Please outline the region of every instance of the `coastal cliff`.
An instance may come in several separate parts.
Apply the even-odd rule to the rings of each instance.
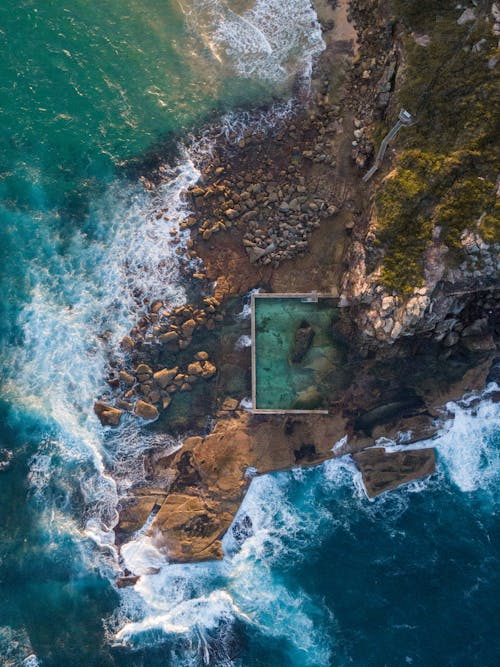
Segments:
[[[352,1],[317,5],[326,47],[317,65],[307,99],[297,104],[293,113],[264,124],[258,115],[241,130],[222,135],[208,129],[211,152],[199,156],[200,181],[185,194],[190,209],[172,238],[192,280],[191,303],[173,310],[161,302],[147,303],[144,317],[122,342],[122,350],[110,373],[110,391],[96,403],[95,411],[103,424],[112,427],[125,417],[155,421],[145,428],[176,432],[184,444],[175,452],[154,449],[143,458],[144,480],[124,495],[116,535],[120,545],[144,529],[158,536],[169,560],[182,562],[223,558],[221,539],[230,526],[253,475],[317,464],[335,456],[353,455],[370,497],[434,471],[435,457],[433,449],[392,453],[379,446],[381,437],[402,447],[433,437],[446,415],[444,404],[485,386],[495,359],[498,337],[498,175],[500,167],[493,95],[497,67],[498,25],[496,5],[481,3],[467,14],[433,1],[422,13],[417,2]],[[239,408],[250,389],[248,348],[235,350],[236,340],[248,334],[248,321],[235,318],[243,296],[254,287],[273,292],[320,292],[338,298],[341,315],[336,329],[344,351],[345,371],[332,380],[327,415],[256,415]],[[415,125],[400,132],[376,175],[366,185],[361,179],[373,161],[375,148],[397,117],[401,105],[417,117]],[[458,101],[451,109],[444,98],[452,90]],[[160,173],[151,175],[145,184],[153,189]]]

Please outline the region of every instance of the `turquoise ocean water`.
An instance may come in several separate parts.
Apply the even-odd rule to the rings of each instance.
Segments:
[[[349,461],[333,461],[317,469],[255,479],[241,511],[251,517],[254,533],[244,541],[231,532],[225,540],[226,559],[221,563],[182,566],[166,564],[152,543],[139,536],[124,553],[125,561],[144,574],[136,588],[118,592],[112,584],[118,567],[111,534],[119,495],[142,472],[129,464],[144,447],[170,444],[169,434],[151,436],[128,423],[112,438],[103,432],[90,408],[105,381],[107,345],[116,343],[139,315],[141,295],[166,297],[172,305],[183,301],[184,287],[175,256],[167,246],[170,231],[184,211],[178,192],[198,177],[187,152],[177,146],[186,134],[210,119],[289,96],[295,76],[307,80],[312,59],[324,46],[308,0],[213,1],[104,0],[100,2],[4,0],[0,7],[0,256],[0,461],[11,461],[0,473],[0,666],[53,667],[200,665],[318,666],[327,665],[495,665],[498,657],[497,608],[498,593],[498,409],[485,397],[479,407],[455,407],[457,418],[438,439],[439,471],[434,477],[369,502]],[[146,192],[127,166],[140,163],[159,146],[166,155],[179,154],[165,185],[154,196]],[[152,212],[159,206],[168,208],[170,220],[158,222]],[[161,567],[157,575],[146,574],[151,566]]]

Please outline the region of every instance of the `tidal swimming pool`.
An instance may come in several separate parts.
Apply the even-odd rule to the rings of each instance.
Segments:
[[[252,386],[254,411],[326,411],[335,383],[335,376],[342,361],[342,352],[336,340],[334,326],[339,317],[336,298],[314,295],[293,295],[257,294],[252,297]]]

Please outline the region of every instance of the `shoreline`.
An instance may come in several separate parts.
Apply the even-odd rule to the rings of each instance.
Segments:
[[[124,394],[113,406],[97,407],[98,416],[108,415],[107,425],[119,422],[123,411],[132,411],[147,420],[175,411],[178,394],[218,404],[215,424],[208,434],[201,426],[203,417],[184,424],[184,432],[190,435],[179,450],[166,456],[155,450],[146,458],[147,481],[124,500],[116,532],[118,545],[126,541],[150,519],[149,533],[163,534],[169,562],[188,562],[222,557],[221,539],[231,523],[251,479],[244,472],[253,468],[260,474],[305,465],[316,465],[332,457],[352,454],[362,472],[368,492],[374,495],[434,471],[434,449],[389,453],[373,446],[382,435],[402,445],[430,439],[437,431],[442,405],[484,386],[494,358],[494,348],[479,348],[443,356],[439,342],[416,333],[393,339],[394,322],[389,332],[367,338],[359,324],[360,303],[342,308],[341,330],[349,344],[348,358],[353,369],[349,384],[332,400],[328,416],[255,416],[238,408],[242,396],[232,389],[234,373],[245,374],[246,355],[236,355],[222,343],[228,326],[227,305],[259,285],[273,292],[308,292],[313,289],[345,298],[355,265],[351,257],[369,225],[373,187],[361,185],[361,176],[373,153],[373,146],[360,131],[364,126],[354,114],[351,94],[358,84],[353,74],[354,51],[344,39],[338,44],[332,17],[349,3],[343,3],[335,10],[322,3],[318,11],[325,30],[327,48],[316,65],[311,88],[311,103],[262,137],[249,132],[234,144],[221,137],[213,143],[211,155],[197,165],[201,172],[200,182],[186,194],[192,211],[178,230],[189,231],[186,258],[201,261],[202,268],[191,272],[199,302],[166,312],[162,303],[150,304],[149,319],[121,344],[129,353],[129,365],[110,378],[110,386]],[[381,66],[382,75],[394,65],[391,51]],[[168,428],[168,418],[160,419],[152,428]],[[437,372],[444,386],[431,386]],[[122,585],[136,583],[126,575]],[[346,23],[339,27],[345,38]],[[333,444],[344,442],[332,452]]]

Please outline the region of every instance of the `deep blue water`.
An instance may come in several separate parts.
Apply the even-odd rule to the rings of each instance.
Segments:
[[[169,444],[169,435],[154,436],[126,423],[115,438],[106,438],[90,407],[105,381],[107,342],[99,335],[108,330],[112,346],[128,330],[140,311],[137,294],[166,298],[171,304],[182,303],[185,290],[168,234],[184,211],[178,192],[198,177],[188,155],[182,155],[160,192],[152,195],[121,171],[123,164],[164,141],[170,146],[217,109],[222,112],[288,95],[294,75],[307,76],[312,53],[321,50],[320,34],[310,26],[314,16],[307,1],[257,2],[253,9],[245,3],[129,1],[32,3],[3,2],[0,11],[4,57],[0,70],[1,106],[0,251],[0,364],[1,368],[0,461],[12,458],[0,475],[0,665],[57,667],[189,665],[294,666],[495,665],[498,660],[498,549],[499,413],[486,398],[476,410],[456,407],[457,419],[436,442],[440,462],[435,477],[368,502],[350,461],[331,462],[315,469],[255,479],[241,511],[251,517],[255,533],[240,545],[228,534],[224,562],[186,566],[167,566],[152,544],[140,538],[125,556],[139,569],[160,564],[160,574],[143,576],[136,588],[118,592],[112,583],[118,566],[111,539],[119,493],[142,473],[129,462],[151,444]],[[157,220],[153,213],[159,205],[169,208],[168,220]],[[104,471],[109,466],[120,483]]]

